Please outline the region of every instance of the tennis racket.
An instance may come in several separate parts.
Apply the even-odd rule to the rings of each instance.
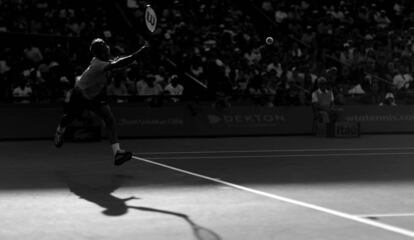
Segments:
[[[184,217],[187,222],[191,225],[193,232],[197,240],[221,240],[221,237],[216,233],[211,230],[201,226],[192,221],[190,218],[186,217]]]
[[[145,21],[146,25],[148,30],[152,33],[156,30],[157,24],[157,16],[153,8],[148,4],[146,6],[145,15],[144,13]]]

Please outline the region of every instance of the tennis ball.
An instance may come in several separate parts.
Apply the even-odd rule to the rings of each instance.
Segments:
[[[266,40],[266,44],[269,45],[273,44],[274,40],[272,37],[267,37]]]

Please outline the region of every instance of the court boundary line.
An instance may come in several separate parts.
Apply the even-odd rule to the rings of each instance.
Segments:
[[[355,214],[355,216],[367,218],[374,217],[380,218],[393,217],[414,217],[414,212],[410,212],[412,213],[388,213],[370,214]]]
[[[228,153],[265,153],[288,152],[324,152],[347,151],[386,151],[409,150],[414,150],[414,147],[386,147],[382,148],[317,148],[311,149],[313,148],[307,149],[273,149],[251,150],[229,150],[195,151],[178,151],[156,152],[142,152],[139,154],[146,155],[158,155],[181,154],[205,154]]]
[[[268,155],[237,155],[239,156],[234,155],[224,156],[182,156],[160,157],[151,157],[152,160],[159,160],[180,159],[228,159],[251,158],[282,158],[305,157],[347,157],[370,156],[384,156],[397,155],[402,156],[406,155],[407,156],[414,155],[414,152],[392,152],[376,153],[332,153],[310,154],[290,154]]]
[[[325,213],[353,221],[361,223],[384,230],[406,236],[414,238],[414,232],[406,229],[379,222],[354,215],[327,208],[320,206],[289,198],[269,193],[251,188],[229,182],[215,178],[182,169],[147,159],[134,156],[132,158],[140,161],[179,172],[189,175],[207,180],[213,182],[228,186],[240,190],[262,196],[281,201],[287,203],[295,205]]]

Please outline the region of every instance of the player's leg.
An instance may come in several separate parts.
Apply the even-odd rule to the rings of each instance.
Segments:
[[[121,149],[120,144],[118,139],[118,135],[116,127],[116,122],[110,107],[108,104],[102,104],[104,105],[96,106],[92,107],[91,110],[99,116],[105,123],[106,128],[109,139],[112,149],[114,156],[114,164],[118,166],[132,159],[132,153]]]
[[[59,123],[55,133],[54,140],[55,146],[59,148],[63,145],[64,141],[64,135],[66,128],[74,119],[80,115],[81,115],[84,110],[84,105],[82,99],[82,97],[79,92],[75,89],[73,89],[69,94],[65,102],[64,109],[64,113]]]

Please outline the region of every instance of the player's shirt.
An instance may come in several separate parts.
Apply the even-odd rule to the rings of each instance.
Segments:
[[[81,90],[85,98],[91,99],[99,95],[104,88],[107,80],[107,74],[104,70],[105,67],[111,63],[108,61],[102,61],[97,58],[93,58],[89,66],[83,73],[80,78],[76,81],[75,86]]]
[[[312,93],[312,103],[317,103],[323,107],[327,107],[328,108],[334,100],[334,95],[332,91],[328,90],[323,91],[320,89],[318,89]]]

